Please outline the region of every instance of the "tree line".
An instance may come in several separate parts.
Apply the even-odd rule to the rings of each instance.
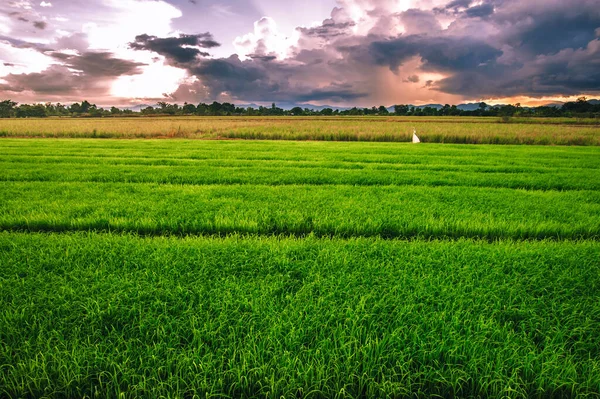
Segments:
[[[591,103],[583,97],[573,102],[568,102],[559,107],[551,106],[529,107],[523,107],[519,104],[491,106],[482,101],[475,110],[466,110],[460,109],[455,105],[445,105],[440,108],[434,107],[418,107],[407,105],[394,105],[391,112],[384,106],[365,108],[354,107],[350,109],[341,110],[329,108],[319,110],[297,107],[287,110],[277,107],[274,102],[271,107],[238,107],[233,104],[214,102],[210,104],[202,103],[197,105],[186,103],[182,106],[165,102],[159,102],[154,106],[148,106],[137,112],[128,109],[124,110],[116,107],[105,109],[97,106],[87,101],[65,105],[60,103],[30,104],[19,104],[10,100],[0,101],[0,118],[57,117],[103,117],[126,116],[157,116],[161,115],[182,116],[188,115],[207,116],[358,116],[362,115],[381,116],[476,116],[509,118],[514,117],[557,117],[600,118],[600,104]]]

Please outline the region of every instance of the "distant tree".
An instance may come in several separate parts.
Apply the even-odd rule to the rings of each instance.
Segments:
[[[356,108],[358,107],[354,107],[348,111],[349,115],[363,115],[364,113],[364,111],[360,109]]]
[[[69,115],[69,111],[67,107],[64,105],[60,103],[57,103],[55,106],[55,111],[57,116],[65,116]]]
[[[590,112],[593,110],[594,106],[588,102],[586,97],[579,97],[576,102],[568,102],[564,104],[561,108],[562,111],[568,114],[581,114]]]
[[[19,103],[9,100],[5,100],[1,102],[0,103],[0,118],[9,118],[14,115],[15,110],[15,106]]]
[[[389,112],[385,106],[381,105],[378,109],[378,112],[376,112],[380,115],[388,115],[389,113]]]
[[[296,106],[290,110],[291,114],[295,116],[300,116],[304,115],[304,110],[300,107]]]
[[[407,105],[394,105],[394,114],[400,116],[404,116],[408,114],[409,110],[409,106]]]
[[[214,116],[219,115],[221,115],[221,111],[222,105],[218,102],[214,101],[208,108],[209,114]]]
[[[325,108],[320,111],[321,115],[328,116],[334,115],[333,114],[334,112],[332,108]]]
[[[233,115],[235,112],[235,105],[227,102],[226,102],[221,105],[221,113],[225,115]]]
[[[141,110],[141,114],[144,115],[152,115],[156,114],[156,111],[154,107],[150,106],[147,107]]]
[[[113,106],[110,110],[110,114],[114,115],[118,115],[122,114],[122,110],[118,108]]]
[[[96,108],[96,105],[94,105],[90,103],[86,100],[84,100],[81,104],[80,112],[83,113],[89,113],[91,108]]]
[[[200,116],[208,114],[208,105],[204,103],[199,103],[196,108],[196,115],[200,115]]]
[[[46,107],[42,104],[35,104],[33,105],[23,104],[16,109],[16,117],[20,118],[37,117],[47,117],[46,111]]]
[[[95,106],[91,107],[90,106],[88,114],[93,117],[101,117],[105,115],[105,114],[109,114],[109,111],[106,111],[102,108],[98,108]]]
[[[182,108],[183,113],[187,115],[191,115],[196,113],[197,109],[195,105],[191,104],[189,104],[186,102]]]
[[[423,116],[435,116],[439,113],[438,112],[436,108],[427,106],[428,107],[424,107],[421,111]]]
[[[72,105],[68,107],[69,112],[75,114],[80,114],[81,112],[81,105],[78,103],[73,103]]]

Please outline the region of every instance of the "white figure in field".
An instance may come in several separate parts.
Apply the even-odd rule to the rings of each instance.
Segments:
[[[413,130],[412,143],[419,143],[421,142],[417,135],[416,134],[416,130],[414,127]]]

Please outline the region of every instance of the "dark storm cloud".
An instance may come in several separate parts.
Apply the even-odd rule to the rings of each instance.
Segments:
[[[440,90],[450,93],[460,93],[466,95],[484,97],[503,97],[523,95],[535,97],[557,95],[577,95],[584,92],[600,91],[600,40],[596,40],[585,49],[576,50],[567,49],[553,55],[545,56],[538,56],[535,60],[523,65],[513,65],[491,64],[476,69],[469,74],[456,74],[437,83]]]
[[[0,84],[0,90],[20,93],[26,91],[51,96],[80,95],[80,96],[103,95],[107,93],[114,78],[125,75],[133,75],[141,73],[139,67],[145,65],[137,62],[115,58],[112,53],[104,52],[87,52],[80,55],[72,55],[59,52],[48,52],[45,53],[61,63],[61,65],[52,65],[47,69],[39,73],[17,74],[10,74],[4,77],[6,84]]]
[[[69,94],[81,88],[86,87],[81,76],[74,74],[65,67],[55,65],[40,73],[18,74],[10,74],[2,78],[8,83],[4,84],[0,84],[0,90],[15,92],[32,91],[40,94],[61,95]]]
[[[320,26],[298,29],[301,35],[300,44],[292,56],[284,60],[277,60],[274,55],[263,53],[250,54],[248,60],[241,60],[237,57],[201,60],[189,58],[183,66],[203,83],[203,95],[215,98],[225,93],[230,97],[256,101],[328,101],[351,102],[367,96],[372,87],[368,72],[375,67],[386,67],[398,74],[402,65],[417,57],[420,61],[419,71],[440,73],[448,77],[436,82],[429,80],[424,83],[424,89],[471,97],[574,95],[582,92],[600,90],[600,44],[593,39],[599,35],[600,17],[593,1],[576,0],[577,6],[558,0],[533,0],[529,4],[513,0],[488,0],[477,5],[467,0],[457,0],[436,11],[412,9],[393,16],[404,25],[405,34],[390,38],[382,33],[355,36],[350,32],[353,24],[342,17],[327,19]],[[435,12],[453,14],[454,22],[443,31]],[[303,49],[302,45],[314,43],[311,38],[326,39],[326,44],[317,48]],[[416,72],[401,78],[404,83],[417,83],[421,80]],[[372,15],[386,15],[382,10],[374,9]]]
[[[69,68],[83,72],[88,76],[101,77],[116,77],[124,75],[133,75],[141,73],[140,67],[146,64],[115,58],[112,53],[106,52],[86,52],[81,55],[71,56],[60,53],[52,53],[52,57],[62,59]]]
[[[475,97],[503,97],[523,95],[528,96],[576,95],[587,92],[596,92],[600,90],[600,42],[597,30],[600,25],[600,10],[597,5],[597,1],[581,0],[570,2],[555,0],[523,2],[512,0],[497,0],[464,10],[464,19],[475,15],[486,18],[484,24],[480,24],[475,31],[496,30],[496,34],[482,35],[482,40],[504,53],[500,56],[481,57],[482,64],[463,70],[456,70],[447,78],[437,82],[436,88],[443,92]],[[459,26],[468,26],[474,22],[460,18],[450,27],[450,31]],[[482,8],[488,6],[488,13]]]
[[[494,13],[494,8],[493,4],[485,3],[478,6],[471,7],[466,10],[465,12],[468,17],[486,17]]]
[[[534,54],[544,54],[555,53],[566,48],[583,48],[597,36],[595,31],[600,25],[600,8],[597,1],[580,0],[572,2],[565,2],[549,1],[546,7],[534,7],[516,10],[506,9],[496,15],[493,20],[498,26],[503,26],[507,28],[503,33],[502,38],[506,43],[519,49]]]
[[[170,65],[183,69],[197,80],[183,84],[171,95],[173,100],[204,101],[223,99],[240,101],[287,102],[330,101],[351,103],[369,97],[399,90],[389,85],[394,83],[415,89],[420,86],[431,96],[436,96],[435,91],[472,98],[502,97],[522,95],[531,96],[574,95],[600,91],[600,8],[597,0],[453,0],[435,9],[411,9],[401,12],[383,0],[346,0],[339,4],[351,3],[364,9],[363,19],[353,19],[343,7],[333,9],[331,16],[316,26],[296,28],[299,42],[288,51],[285,58],[274,51],[269,33],[242,49],[246,53],[222,58],[210,58],[209,51],[220,45],[211,33],[187,34],[164,38],[141,33],[128,45],[134,50],[155,52],[166,58]],[[32,34],[52,36],[56,22],[32,29],[32,22],[54,21],[51,15],[33,14],[11,8],[10,21],[29,35],[0,37],[0,41],[19,49],[32,49],[51,57],[56,64],[41,73],[25,74],[9,74],[0,90],[29,91],[56,94],[77,93],[108,93],[110,84],[117,76],[138,74],[143,64],[116,58],[109,51],[89,51],[86,34],[77,33],[43,41],[50,44],[29,43],[18,39]],[[177,0],[182,10],[201,9],[204,2],[192,0]],[[421,73],[436,73],[446,77],[433,81]],[[224,28],[215,31],[222,40]],[[18,18],[26,19],[27,23],[17,22]]]
[[[351,27],[355,26],[354,22],[349,21],[337,23],[332,19],[326,19],[321,26],[306,28],[302,27],[297,29],[300,33],[309,37],[329,38],[346,35],[348,34]]]
[[[210,33],[200,33],[202,34],[188,35],[182,34],[177,37],[160,38],[144,34],[136,36],[135,41],[129,44],[130,48],[137,50],[150,50],[162,55],[178,63],[187,63],[193,61],[199,56],[208,56],[208,53],[199,49],[200,48],[208,49],[220,46],[220,43],[216,42]]]
[[[356,100],[368,96],[368,93],[364,92],[355,92],[351,85],[347,85],[347,88],[332,85],[325,88],[321,88],[309,91],[309,92],[296,94],[292,100],[301,102],[314,101],[331,100],[341,102],[347,102]]]
[[[277,58],[276,56],[268,55],[252,54],[248,54],[250,55],[246,55],[250,58],[256,60],[266,61],[266,62],[275,60]]]
[[[257,60],[253,59],[242,61],[236,55],[227,58],[200,60],[188,66],[188,72],[201,80],[203,86],[201,91],[208,99],[214,99],[223,94],[250,101],[258,101],[269,102],[273,101],[296,102],[327,100],[340,101],[352,101],[367,96],[367,92],[357,90],[350,84],[330,84],[324,87],[317,87],[313,83],[302,78],[307,72],[304,65],[294,65],[273,59],[269,61]],[[173,97],[174,100],[188,100],[185,96],[186,88],[198,91],[193,85],[184,84]]]
[[[455,0],[450,2],[446,5],[445,9],[452,9],[465,8],[469,7],[473,0]]]
[[[376,64],[388,66],[393,70],[397,69],[402,63],[416,55],[420,56],[424,63],[423,69],[433,71],[467,71],[472,70],[483,64],[493,61],[502,55],[501,51],[483,42],[469,38],[459,37],[433,37],[417,35],[403,36],[396,39],[383,41],[373,41],[369,46],[371,56]]]
[[[35,21],[33,24],[34,27],[38,29],[43,30],[47,27],[48,24],[46,22],[42,21]]]

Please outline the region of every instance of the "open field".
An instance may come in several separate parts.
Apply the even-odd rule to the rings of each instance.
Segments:
[[[599,242],[499,242],[491,244],[468,240],[403,242],[377,239],[305,239],[232,236],[228,238],[140,238],[128,235],[76,233],[62,235],[0,233],[0,285],[1,395],[18,397],[121,397],[246,397],[430,397],[434,395],[468,397],[597,397],[600,385]]]
[[[4,154],[0,179],[6,181],[0,188],[0,228],[32,231],[98,230],[135,232],[142,234],[218,234],[239,233],[337,236],[432,237],[589,239],[600,237],[600,150],[595,147],[577,148],[462,146],[363,143],[183,141],[4,140],[0,144]]]
[[[0,119],[0,137],[127,138],[254,139],[279,140],[369,141],[382,142],[410,142],[414,126],[423,142],[442,143],[572,145],[600,145],[600,123],[595,119],[584,120],[557,118],[553,119],[517,118],[510,123],[501,123],[498,118],[439,117],[435,118],[417,117],[317,117],[164,117],[142,118],[77,119]]]
[[[600,393],[600,147],[527,146],[281,141],[30,139],[3,138],[0,145],[0,397],[150,397],[426,397],[598,397]]]

